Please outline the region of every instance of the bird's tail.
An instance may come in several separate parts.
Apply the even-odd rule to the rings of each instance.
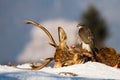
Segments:
[[[96,47],[92,47],[91,50],[92,56],[93,54],[92,61],[98,62],[97,61],[97,57],[96,56],[98,52],[98,49]]]

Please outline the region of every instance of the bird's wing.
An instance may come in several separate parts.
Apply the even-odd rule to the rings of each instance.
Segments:
[[[87,44],[93,44],[94,46],[94,38],[92,33],[89,28],[81,28],[79,31],[79,35],[82,41]]]

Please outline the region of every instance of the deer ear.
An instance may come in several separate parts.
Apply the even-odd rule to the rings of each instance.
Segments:
[[[62,27],[58,27],[58,33],[59,39],[59,43],[63,42],[67,40],[67,36],[63,28]]]

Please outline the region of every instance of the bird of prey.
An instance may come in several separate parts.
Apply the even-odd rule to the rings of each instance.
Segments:
[[[81,45],[81,48],[87,50],[91,53],[92,53],[93,57],[93,61],[96,61],[96,56],[95,49],[95,45],[94,38],[93,34],[89,28],[84,25],[84,24],[81,23],[76,26],[79,28],[78,35],[78,44]]]

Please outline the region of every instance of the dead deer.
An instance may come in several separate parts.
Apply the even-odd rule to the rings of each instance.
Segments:
[[[75,64],[80,64],[85,62],[85,61],[93,58],[93,55],[86,50],[81,49],[76,47],[74,48],[72,48],[68,47],[67,42],[67,36],[63,28],[62,27],[58,27],[58,33],[59,41],[58,46],[56,43],[54,39],[48,30],[44,27],[38,23],[30,20],[24,20],[25,23],[34,25],[34,26],[38,27],[44,31],[47,35],[49,38],[51,42],[48,43],[55,48],[56,48],[55,54],[54,57],[48,58],[45,59],[45,63],[41,64],[43,65],[37,66],[33,65],[31,66],[32,68],[28,70],[37,70],[41,69],[51,62],[53,59],[54,61],[54,67],[56,68],[60,67],[67,66]],[[20,69],[22,69],[21,67]]]
[[[28,24],[31,24],[35,26],[40,28],[41,29],[46,33],[50,40],[49,44],[55,48],[56,49],[55,51],[55,55],[53,57],[47,58],[46,58],[44,63],[41,65],[37,66],[33,64],[30,66],[33,68],[19,68],[20,69],[35,70],[39,70],[43,68],[47,65],[53,60],[54,60],[54,67],[56,68],[60,67],[67,66],[75,64],[79,64],[83,63],[87,61],[93,61],[94,58],[92,57],[95,55],[93,55],[86,50],[82,49],[81,48],[76,46],[77,47],[69,47],[67,44],[67,36],[63,28],[62,27],[58,27],[58,34],[59,40],[59,44],[56,44],[55,40],[54,39],[48,30],[44,27],[38,23],[30,20],[25,20],[24,22]],[[117,67],[117,68],[119,67],[120,69],[120,54],[119,54],[112,48],[103,48],[99,50],[98,50],[96,55],[97,61],[113,67]],[[15,68],[18,68],[17,66],[14,66],[11,64],[8,65],[11,66]]]
[[[120,68],[120,54],[116,52],[116,50],[115,49],[110,47],[111,48],[106,47],[105,48],[101,48],[98,52],[97,56],[96,54],[98,61],[98,62],[103,63],[109,66],[114,67]]]

